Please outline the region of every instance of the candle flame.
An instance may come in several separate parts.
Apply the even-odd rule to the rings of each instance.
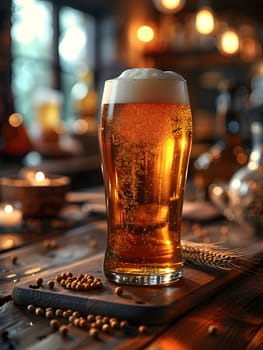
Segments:
[[[11,214],[13,212],[13,208],[11,204],[6,204],[4,207],[4,212],[7,214]]]
[[[35,174],[35,181],[37,182],[41,182],[45,180],[45,174],[41,171],[37,171]]]

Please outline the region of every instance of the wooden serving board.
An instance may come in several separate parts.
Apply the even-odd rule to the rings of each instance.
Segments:
[[[106,315],[120,319],[124,319],[136,323],[158,324],[168,322],[190,310],[201,302],[206,300],[214,294],[223,286],[238,277],[238,273],[229,273],[210,270],[206,271],[190,266],[185,266],[184,271],[183,278],[172,286],[160,287],[122,286],[124,293],[119,297],[114,291],[117,285],[108,281],[102,273],[103,254],[90,258],[84,259],[77,263],[47,271],[38,276],[43,278],[43,286],[37,289],[33,289],[29,286],[35,283],[35,277],[15,286],[12,292],[12,297],[15,303],[19,305],[27,305],[32,303],[37,306],[48,307],[76,310],[85,315],[90,313]],[[54,289],[48,288],[47,283],[49,279],[55,279],[56,274],[66,271],[70,271],[75,275],[79,273],[90,273],[99,278],[103,281],[103,288],[95,291],[78,291],[68,290],[62,287],[56,282]]]

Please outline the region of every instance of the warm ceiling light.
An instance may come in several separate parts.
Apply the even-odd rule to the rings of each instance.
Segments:
[[[223,33],[219,39],[219,48],[222,53],[227,54],[234,54],[238,52],[239,48],[239,37],[237,33],[237,32],[232,29],[229,29]]]
[[[240,47],[240,52],[241,58],[245,61],[252,61],[260,57],[261,53],[261,47],[259,42],[255,39],[251,37],[246,37],[241,40]]]
[[[154,31],[152,27],[145,25],[140,27],[137,30],[137,37],[140,41],[145,42],[150,42],[154,37]]]
[[[23,121],[23,116],[18,113],[14,113],[10,115],[8,119],[9,123],[12,127],[20,127],[18,126],[22,125]]]
[[[205,35],[212,33],[214,29],[214,16],[210,8],[206,7],[204,7],[197,12],[195,20],[196,28],[201,34],[207,34]]]
[[[160,13],[170,14],[175,13],[181,10],[183,7],[185,3],[185,0],[153,0],[154,4],[158,11],[162,12]]]

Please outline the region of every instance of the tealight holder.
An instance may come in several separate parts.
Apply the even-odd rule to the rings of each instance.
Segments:
[[[66,195],[70,188],[70,179],[65,176],[55,175],[47,176],[41,171],[28,171],[20,177],[1,178],[2,196],[3,200],[15,200],[20,202],[23,216],[25,219],[29,218],[48,219],[56,217],[66,202]]]

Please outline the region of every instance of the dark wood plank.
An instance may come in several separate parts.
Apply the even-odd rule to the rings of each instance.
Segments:
[[[123,299],[117,298],[113,291],[113,286],[106,281],[107,291],[111,296],[108,300],[116,306],[114,298],[128,305],[144,306],[147,310],[152,309],[155,313],[149,313],[148,318],[156,314],[156,304],[161,302],[165,316],[173,324],[150,325],[146,334],[138,334],[137,325],[132,323],[128,331],[117,330],[109,334],[100,334],[99,339],[94,339],[89,336],[87,330],[82,330],[71,326],[68,338],[63,338],[57,333],[52,332],[47,319],[38,317],[27,311],[25,306],[15,305],[12,301],[4,304],[0,310],[0,329],[7,328],[9,332],[9,340],[0,337],[0,350],[11,348],[33,350],[60,349],[80,350],[85,349],[122,350],[131,349],[136,350],[148,348],[152,350],[188,349],[228,349],[228,340],[235,350],[260,350],[259,345],[262,341],[262,307],[256,307],[263,304],[261,287],[262,279],[251,280],[251,275],[241,275],[237,273],[223,273],[186,266],[184,280],[181,286],[164,288],[162,294],[154,288],[145,293],[145,289],[133,287],[124,287],[125,291]],[[44,277],[44,281],[57,272],[74,266],[78,270],[97,253],[104,251],[106,236],[106,222],[99,222],[66,232],[49,236],[58,241],[58,248],[47,252],[43,246],[43,240],[36,241],[32,244],[0,255],[0,295],[9,296],[17,283],[27,289],[29,284],[38,276]],[[184,222],[183,238],[198,241],[212,242],[223,241],[226,246],[235,247],[240,246],[247,247],[259,240],[247,234],[237,225],[222,221],[205,225]],[[193,289],[193,293],[177,302],[173,295],[178,296],[189,287]],[[6,273],[21,273],[20,282],[14,282],[11,278],[6,280]],[[214,323],[220,331],[215,337],[208,334],[208,327]],[[244,304],[248,300],[254,300],[254,304],[248,303],[246,313],[234,305]],[[262,250],[262,244],[247,250],[252,256]],[[15,254],[18,258],[18,266],[12,264],[11,257]],[[254,291],[251,296],[242,292],[252,287]],[[92,248],[89,244],[94,238],[97,242],[97,246]],[[206,294],[202,289],[202,280],[206,280]],[[27,276],[23,272],[31,269],[32,274]],[[170,301],[175,304],[166,312]],[[34,274],[33,269],[40,266],[40,270]],[[241,294],[231,294],[232,288]],[[119,311],[119,315],[125,318],[126,314]],[[227,297],[230,292],[231,297],[227,303]],[[248,277],[249,283],[242,284]],[[101,273],[101,266],[95,271]],[[85,264],[85,269],[89,269],[89,265]],[[144,322],[140,318],[138,322]],[[223,299],[219,298],[222,293]],[[239,314],[243,315],[240,320]],[[9,267],[8,271],[4,270]]]
[[[13,287],[19,280],[23,281],[26,276],[25,272],[33,274],[36,274],[53,267],[67,264],[85,257],[91,256],[105,249],[106,237],[106,221],[98,221],[70,230],[62,232],[43,235],[34,239],[32,244],[10,251],[0,254],[0,303],[9,298]],[[211,224],[204,226],[197,224],[190,224],[184,221],[182,238],[195,241],[224,242],[226,246],[234,247],[238,246],[242,235],[242,245],[247,246],[256,241],[256,238],[242,232],[236,225],[223,223]],[[51,239],[57,243],[57,248],[49,250],[45,249],[44,245],[46,241]],[[14,265],[12,261],[13,256],[17,256],[17,261]],[[94,239],[97,243],[96,247],[90,246],[94,243]],[[225,230],[220,230],[222,226]]]
[[[196,349],[223,350],[227,349],[236,350],[248,349],[252,350],[263,350],[263,344],[262,330],[263,320],[263,281],[262,271],[249,275],[245,275],[239,280],[224,289],[213,298],[206,297],[199,306],[181,319],[176,322],[173,326],[151,345],[146,350],[169,350],[173,348],[178,350],[185,349]],[[210,332],[212,326],[215,330]]]
[[[0,350],[9,350],[13,348],[21,350],[45,350],[49,349],[56,350],[62,349],[79,350],[85,349],[122,350],[132,349],[133,350],[138,350],[143,348],[159,335],[167,326],[150,326],[145,334],[140,334],[136,326],[130,324],[126,330],[119,329],[113,330],[109,333],[105,333],[101,332],[97,338],[92,338],[89,334],[87,329],[81,329],[73,326],[69,326],[69,332],[67,337],[63,337],[57,332],[52,331],[48,320],[44,317],[37,316],[30,312],[25,307],[16,305],[11,301],[1,307],[0,318],[0,331],[7,330],[9,335],[5,338],[0,336]]]
[[[258,328],[256,333],[250,341],[247,347],[246,346],[246,350],[262,350],[263,346],[263,323],[262,321],[260,328]]]
[[[4,300],[10,296],[13,288],[19,281],[22,281],[31,275],[32,276],[57,266],[62,266],[78,260],[82,258],[91,256],[105,250],[106,234],[106,222],[96,222],[60,234],[43,236],[42,240],[40,240],[31,245],[26,246],[16,250],[4,253],[0,255],[0,301]],[[48,249],[45,245],[46,241],[51,239],[57,246],[53,249]],[[13,260],[15,255],[16,261]]]
[[[62,287],[57,283],[55,288],[51,290],[45,284],[42,288],[35,289],[31,289],[28,282],[16,285],[13,290],[12,296],[14,301],[20,305],[26,305],[31,303],[46,306],[52,306],[56,308],[70,308],[81,312],[88,313],[104,314],[119,318],[124,317],[130,321],[135,322],[144,322],[152,324],[157,324],[168,322],[189,310],[203,300],[204,296],[208,297],[216,292],[231,281],[240,275],[234,272],[230,273],[214,271],[206,271],[185,265],[184,273],[184,277],[174,285],[163,288],[153,287],[141,287],[127,286],[123,287],[124,293],[118,297],[114,291],[116,285],[107,281],[102,272],[103,254],[101,254],[64,267],[52,271],[43,272],[41,275],[46,282],[50,279],[54,279],[57,274],[66,271],[71,271],[75,276],[79,273],[90,273],[100,278],[103,282],[104,287],[100,290],[95,291],[81,292],[66,289]]]

